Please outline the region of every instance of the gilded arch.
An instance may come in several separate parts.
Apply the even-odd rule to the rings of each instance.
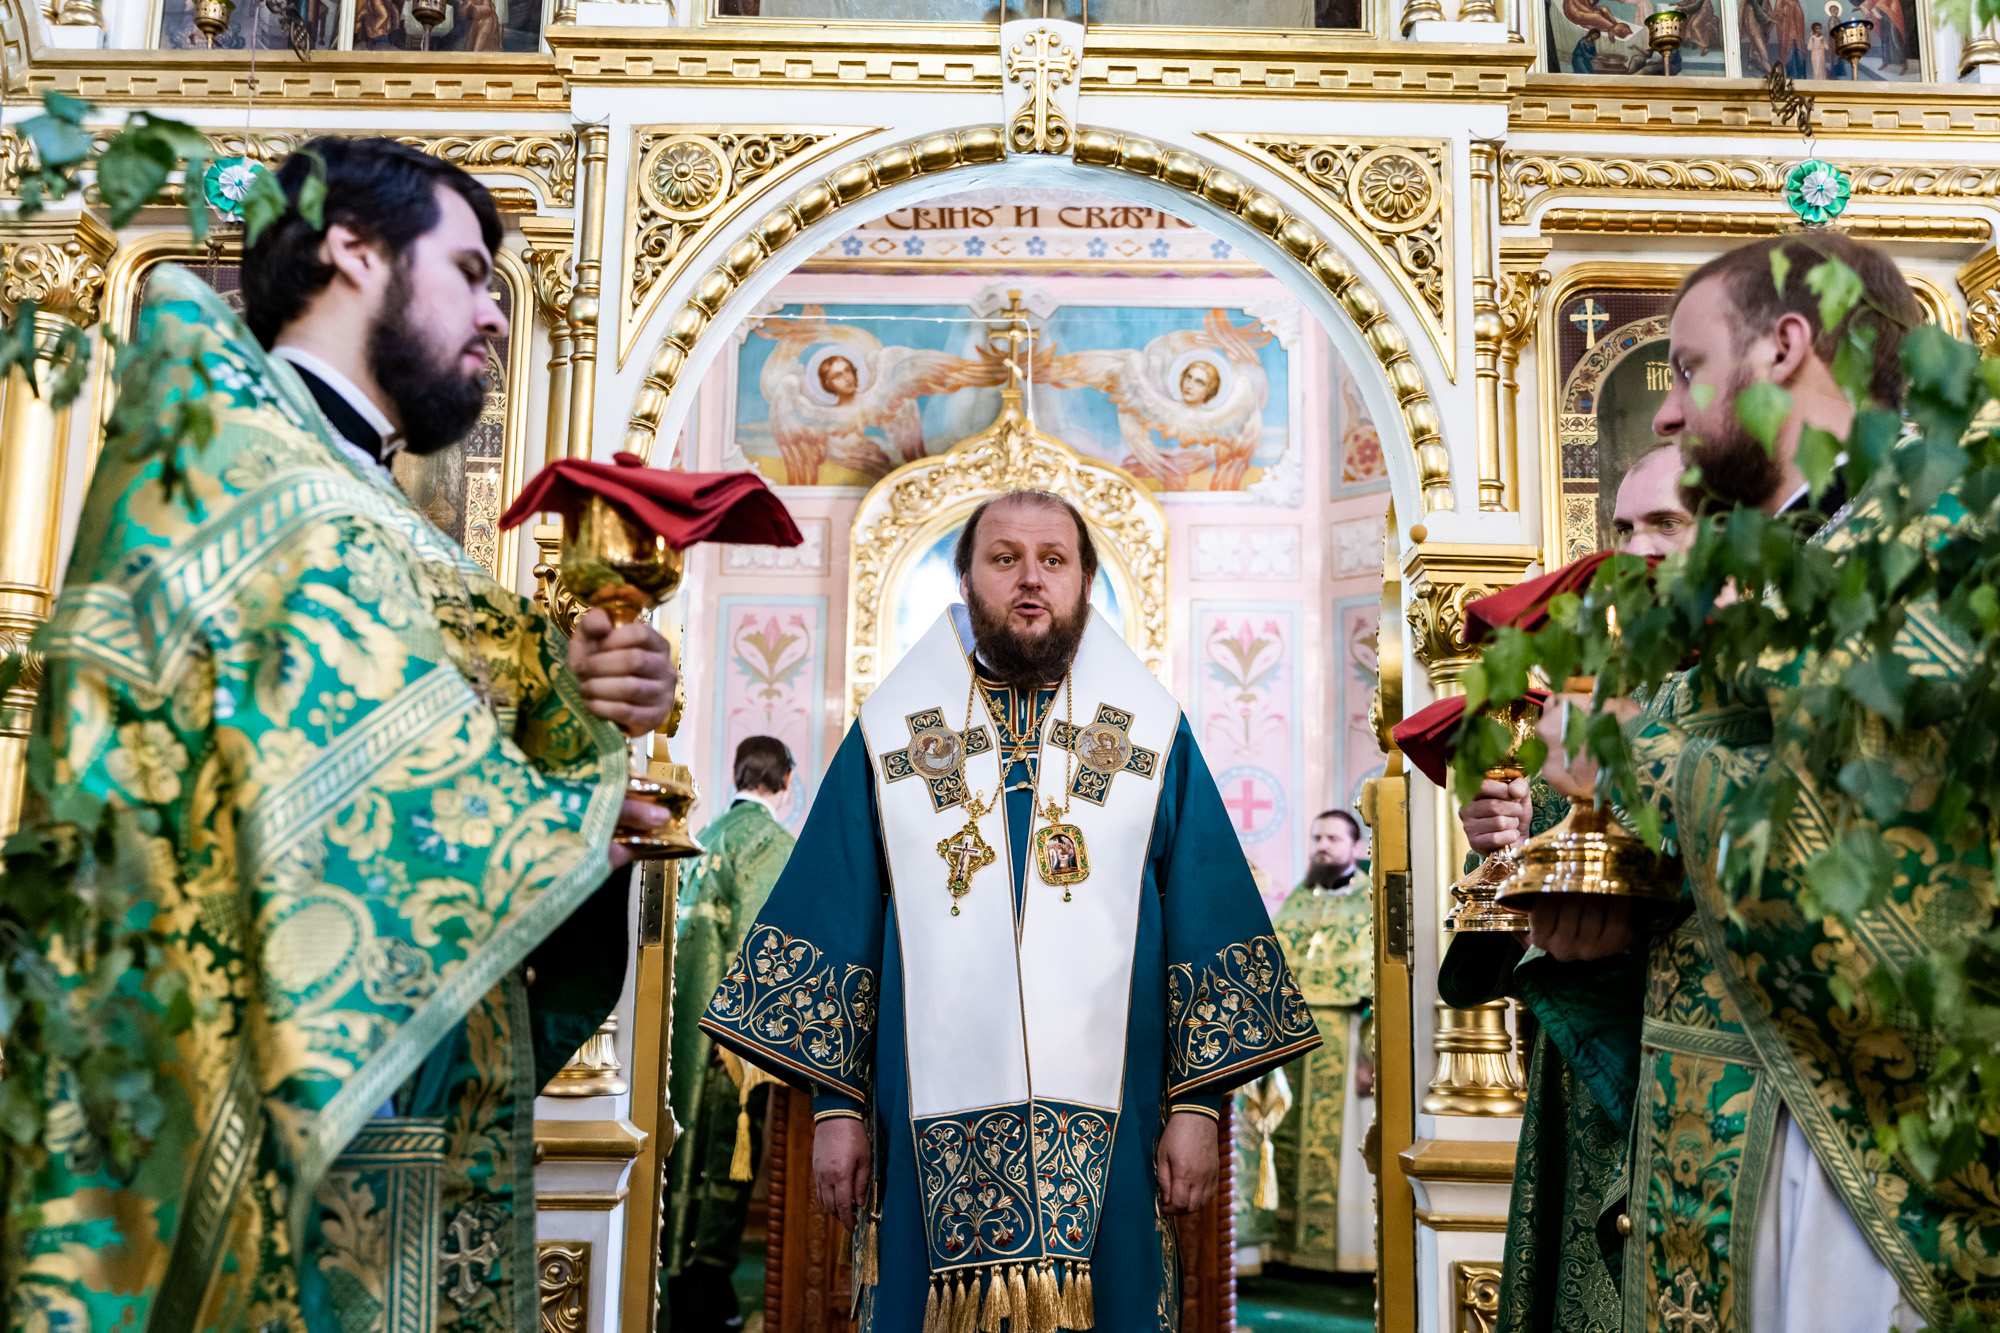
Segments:
[[[1424,512],[1453,509],[1449,456],[1441,438],[1438,412],[1404,334],[1385,309],[1381,298],[1315,226],[1288,210],[1280,200],[1198,154],[1111,130],[1086,128],[1079,132],[1072,156],[1076,163],[1155,180],[1236,216],[1273,242],[1354,321],[1395,397],[1413,450]],[[1005,128],[995,125],[937,134],[885,147],[796,191],[758,222],[695,287],[666,328],[647,365],[631,411],[622,448],[649,458],[670,398],[700,337],[737,290],[810,226],[884,189],[920,177],[1006,159]]]

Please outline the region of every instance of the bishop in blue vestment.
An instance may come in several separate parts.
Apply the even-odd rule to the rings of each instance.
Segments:
[[[1198,1209],[1214,1189],[1216,1117],[1228,1091],[1320,1044],[1209,772],[1179,707],[1086,600],[1097,558],[1081,515],[1048,492],[1011,492],[972,515],[957,552],[965,605],[952,607],[873,694],[828,769],[794,854],[701,1020],[713,1039],[814,1097],[821,1196],[859,1215],[862,1328],[888,1332],[1155,1333],[1178,1327],[1178,1263],[1167,1213]],[[851,1165],[856,1187],[827,1189]]]

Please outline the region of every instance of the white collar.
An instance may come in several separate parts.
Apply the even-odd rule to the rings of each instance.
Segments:
[[[346,376],[323,359],[294,345],[280,344],[272,349],[272,354],[311,373],[329,386],[375,430],[383,441],[382,461],[386,464],[404,446],[401,434],[376,404]]]
[[[1810,492],[1810,483],[1800,485],[1796,491],[1789,497],[1778,512],[1782,514],[1790,511],[1808,497]]]
[[[756,792],[747,790],[738,790],[734,796],[734,800],[745,800],[752,801],[764,807],[774,818],[776,817],[775,798],[765,796]]]

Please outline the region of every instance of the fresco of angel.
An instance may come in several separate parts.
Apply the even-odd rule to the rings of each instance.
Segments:
[[[1251,461],[1262,442],[1269,383],[1257,350],[1272,338],[1255,320],[1238,328],[1223,309],[1208,310],[1202,328],[1178,330],[1152,339],[1142,348],[1083,350],[1054,357],[1051,382],[1060,389],[1095,388],[1113,399],[1127,456],[1121,463],[1128,471],[1166,491],[1185,491],[1196,474],[1213,468],[1208,490],[1244,490]]]
[[[828,322],[821,310],[807,306],[800,317],[769,317],[755,332],[778,343],[764,364],[759,385],[768,407],[771,434],[784,466],[784,482],[795,485],[879,480],[899,465],[925,457],[926,444],[917,401],[924,396],[1005,383],[1009,375],[1003,361],[983,350],[971,360],[946,352],[882,344],[876,336],[856,326]],[[826,464],[843,471],[823,478]]]

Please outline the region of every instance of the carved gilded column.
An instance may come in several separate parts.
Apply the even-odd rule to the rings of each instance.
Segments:
[[[1986,355],[2000,355],[2000,248],[1990,246],[1960,268],[1956,279],[1966,300],[1968,309],[1967,328],[1972,339]]]
[[[1443,21],[1446,17],[1440,0],[1405,0],[1400,26],[1400,33],[1405,39],[1410,38],[1416,23],[1427,21]]]
[[[1500,359],[1502,327],[1496,296],[1497,164],[1499,145],[1493,140],[1474,140],[1469,147],[1469,170],[1471,186],[1472,321],[1479,470],[1479,508],[1483,511],[1503,511],[1519,500],[1506,489],[1503,476],[1500,413]]]
[[[569,316],[575,285],[572,261],[575,245],[575,221],[569,217],[524,217],[521,226],[527,245],[523,256],[532,275],[536,315],[549,332],[551,353],[548,362],[548,411],[544,455],[545,463],[566,457],[572,381],[571,371],[574,335]]]
[[[56,10],[54,22],[63,26],[92,26],[103,28],[104,22],[99,0],[62,0]]]
[[[1436,697],[1454,697],[1463,693],[1462,676],[1479,654],[1463,638],[1466,603],[1515,585],[1541,556],[1536,547],[1430,543],[1421,525],[1411,530],[1418,544],[1405,555],[1406,618],[1411,628],[1415,654],[1426,671]],[[1520,1115],[1522,1080],[1505,1025],[1506,1001],[1496,1002],[1462,1011],[1438,1003],[1434,1020],[1435,1073],[1420,1109],[1429,1113],[1457,1115]],[[1440,887],[1454,878],[1470,851],[1448,792],[1440,792],[1433,803],[1437,877]]]
[[[23,301],[34,301],[39,383],[44,397],[33,393],[18,370],[0,388],[0,652],[18,652],[49,611],[58,572],[56,566],[61,525],[69,413],[52,411],[47,396],[55,347],[66,328],[87,328],[97,321],[107,265],[116,244],[114,235],[90,214],[45,217],[0,225],[0,304],[11,317]],[[26,745],[41,667],[33,660],[14,688],[0,703],[0,830],[15,827],[25,783]]]
[[[1519,385],[1517,376],[1520,355],[1533,336],[1541,299],[1550,284],[1551,276],[1542,266],[1553,244],[1545,238],[1502,241],[1499,248],[1500,270],[1495,298],[1500,322],[1499,378],[1500,382],[1500,449],[1503,486],[1517,510],[1521,507],[1520,472]]]
[[[1479,22],[1498,23],[1502,22],[1499,0],[1461,0],[1458,17],[1461,22]]]
[[[572,332],[570,406],[565,442],[569,457],[591,457],[600,302],[603,235],[609,149],[609,129],[602,125],[587,125],[579,128],[580,156],[580,227],[577,239],[573,294],[569,302],[569,320]]]

